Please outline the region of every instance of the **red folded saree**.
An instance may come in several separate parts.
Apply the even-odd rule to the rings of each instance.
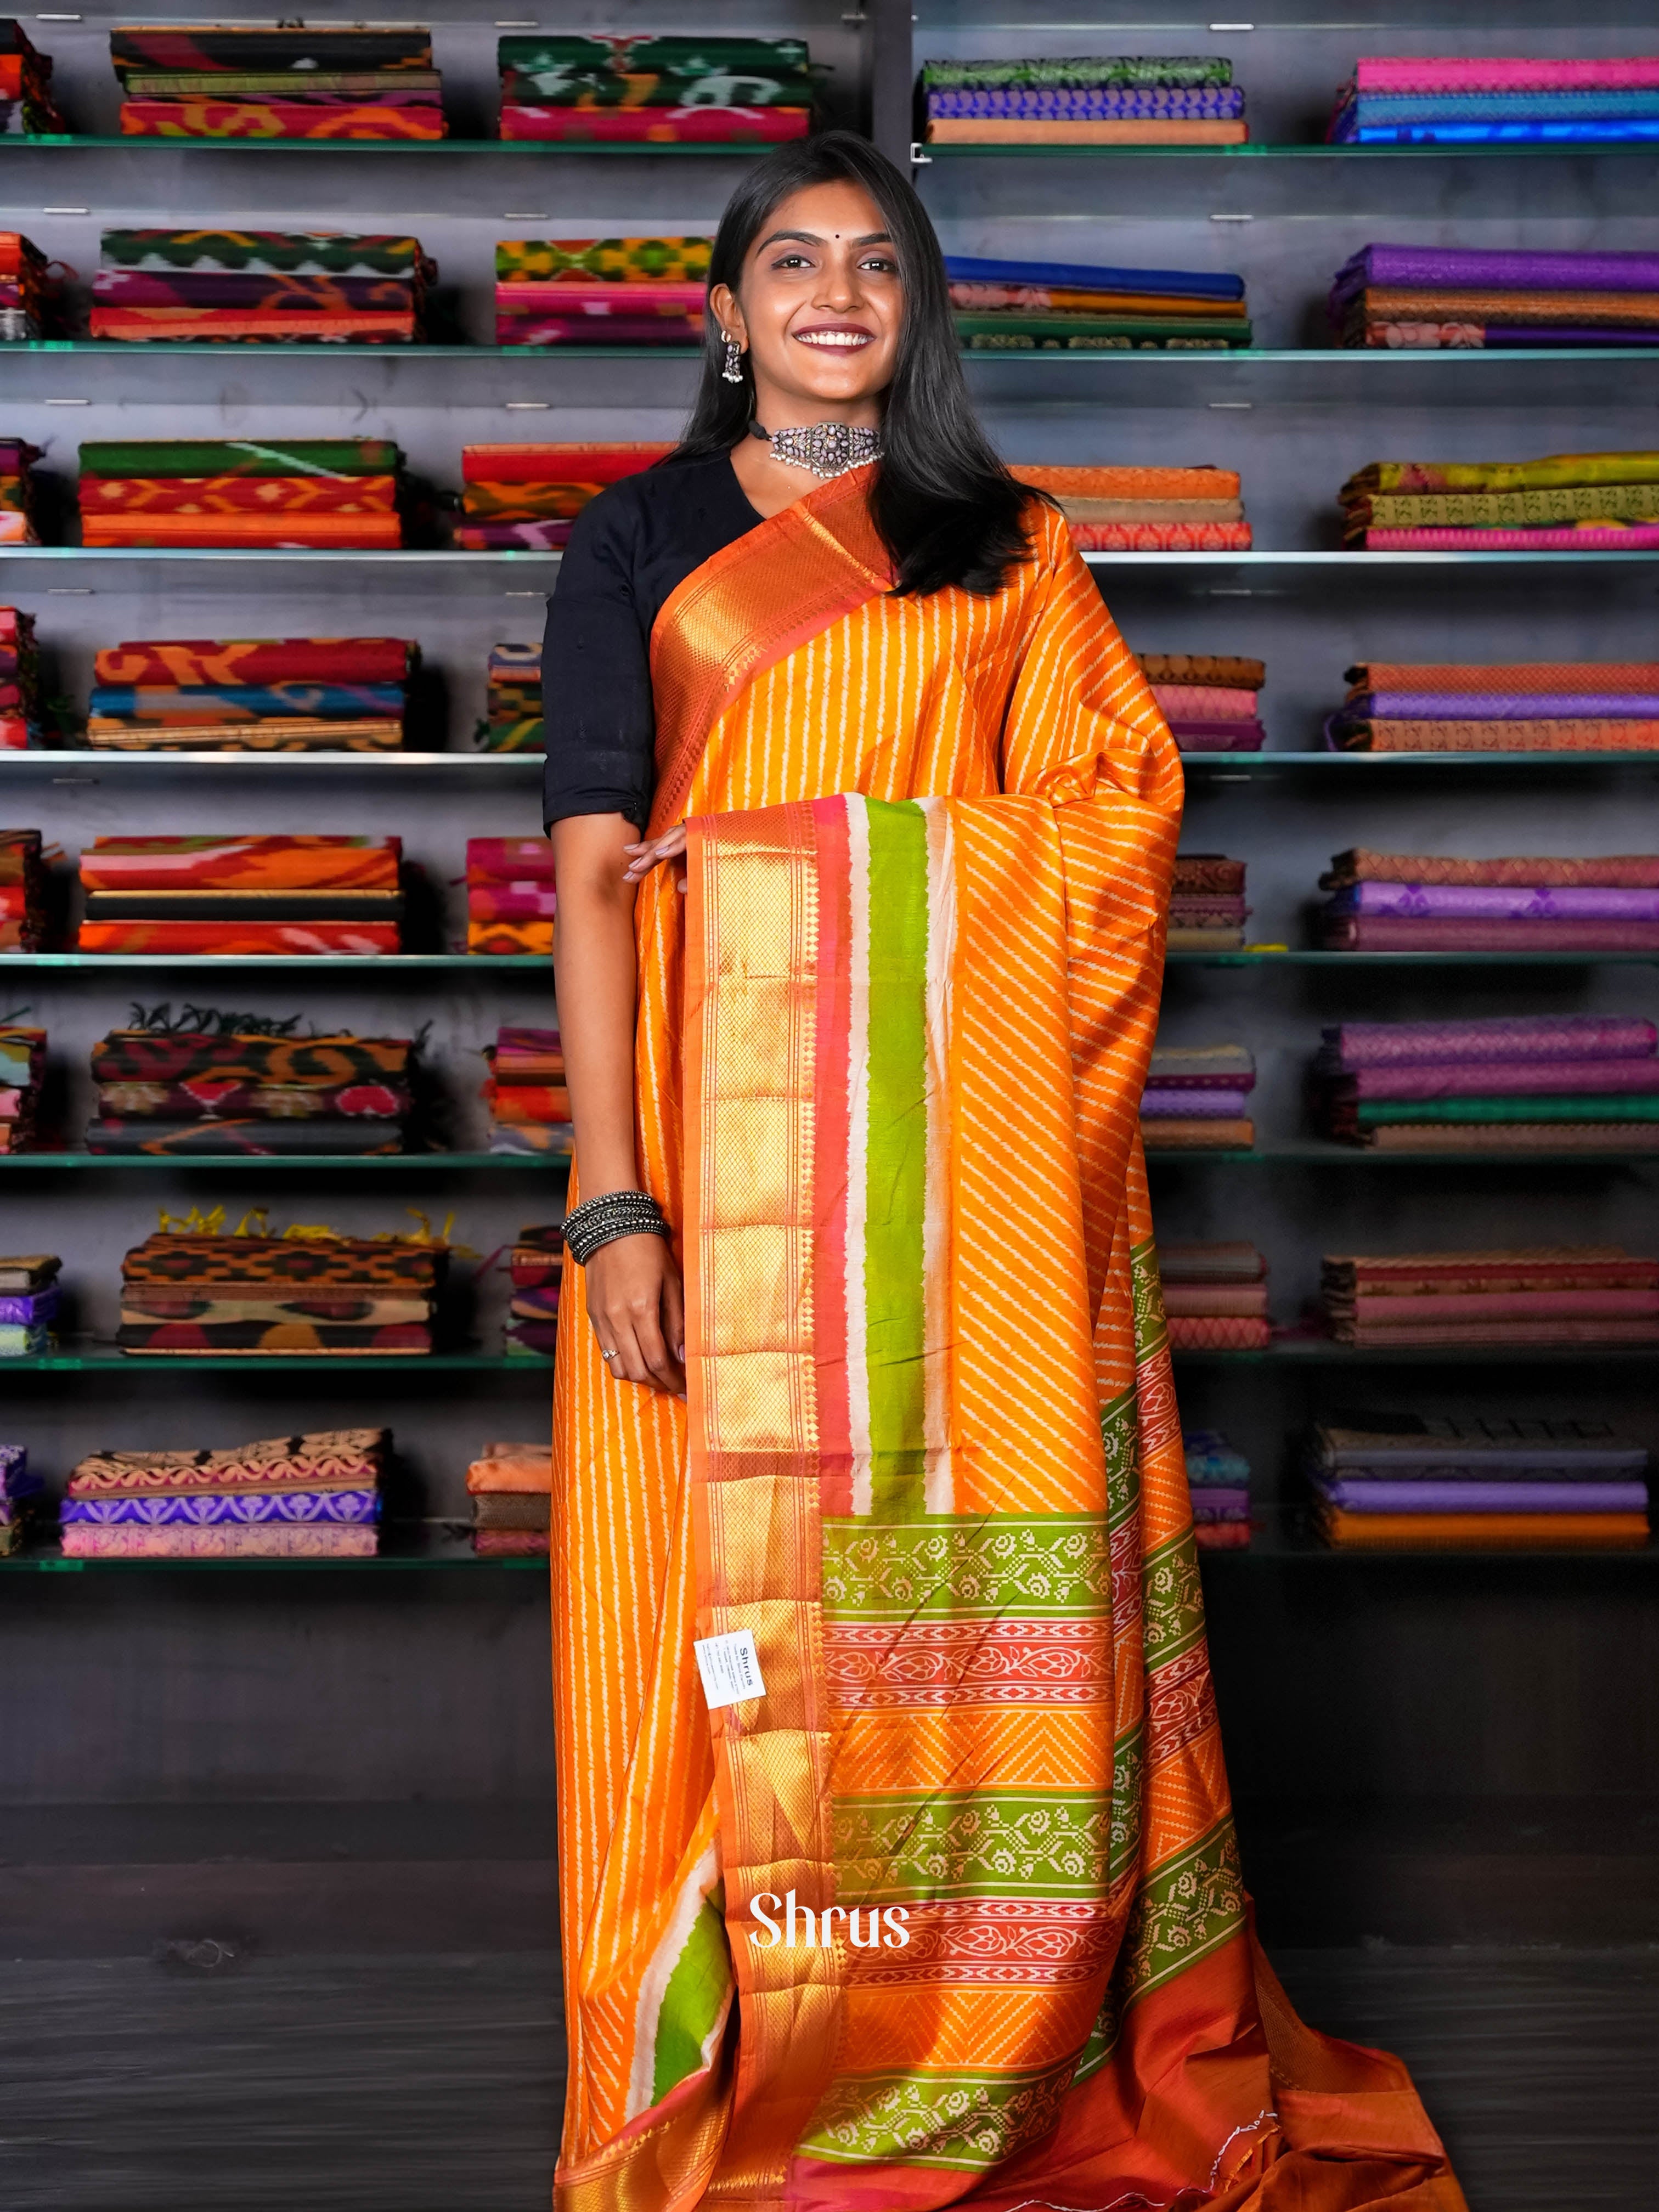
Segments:
[[[395,510],[397,481],[387,474],[345,477],[225,475],[204,477],[112,477],[82,475],[77,488],[83,519],[106,515],[249,514],[288,518],[320,514],[391,514]]]
[[[649,467],[673,450],[672,444],[651,441],[606,443],[520,443],[468,445],[462,448],[462,472],[464,483],[519,483],[551,482],[601,485],[617,481]]]
[[[402,521],[396,514],[121,514],[83,516],[82,544],[90,547],[180,546],[213,549],[358,550],[394,550],[402,545]]]
[[[80,865],[81,881],[88,890],[313,890],[331,888],[396,891],[399,886],[401,839],[374,836],[249,834],[191,836],[99,836],[82,850]]]
[[[188,138],[250,138],[322,140],[441,140],[447,133],[442,107],[430,104],[396,106],[371,103],[219,100],[202,97],[179,100],[126,100],[120,105],[121,135]]]
[[[501,112],[501,137],[510,141],[588,141],[596,143],[775,144],[806,137],[811,122],[806,108],[748,108],[706,106],[597,109],[503,103]]]
[[[419,659],[419,647],[411,641],[392,638],[312,638],[285,640],[237,640],[136,641],[99,650],[94,659],[94,679],[99,684],[259,685],[285,681],[379,683],[404,681]]]

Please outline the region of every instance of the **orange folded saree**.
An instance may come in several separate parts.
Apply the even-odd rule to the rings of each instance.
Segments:
[[[1462,2212],[1443,2150],[1398,2061],[1316,2036],[1297,2021],[1252,1942],[1209,1679],[1196,1556],[1136,1120],[1154,1033],[1182,788],[1177,753],[1057,514],[1035,513],[1033,554],[997,596],[895,597],[859,471],[829,483],[711,557],[672,593],[653,632],[659,771],[651,834],[688,818],[688,896],[659,868],[639,897],[638,1164],[675,1228],[686,1282],[688,1402],[609,1380],[570,1270],[556,1374],[552,1544],[562,1902],[571,2072],[556,2203],[562,2212],[878,2212],[1148,2204]],[[748,1631],[763,1688],[709,1711],[692,1641]]]

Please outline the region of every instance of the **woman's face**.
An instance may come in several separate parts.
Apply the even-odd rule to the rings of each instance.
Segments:
[[[892,380],[903,307],[896,258],[880,212],[864,190],[840,182],[806,188],[782,202],[763,227],[745,258],[738,293],[723,285],[714,287],[710,302],[722,327],[747,348],[754,376],[758,420],[779,416],[779,404],[848,419],[877,419],[876,400]]]

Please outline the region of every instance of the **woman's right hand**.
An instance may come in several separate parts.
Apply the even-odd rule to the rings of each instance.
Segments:
[[[650,1385],[682,1399],[685,1396],[684,1295],[680,1273],[667,1242],[653,1233],[621,1237],[600,1248],[586,1264],[586,1309],[603,1356],[612,1379]]]

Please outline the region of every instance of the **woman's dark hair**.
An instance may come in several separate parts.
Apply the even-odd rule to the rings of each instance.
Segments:
[[[903,315],[892,382],[886,396],[882,447],[871,503],[872,519],[894,561],[900,594],[925,594],[952,584],[984,595],[1000,589],[1010,568],[1030,550],[1021,514],[1034,495],[1014,481],[986,438],[973,411],[961,365],[939,240],[908,180],[884,155],[851,132],[833,131],[776,149],[751,168],[722,215],[712,252],[708,281],[738,292],[747,252],[781,203],[803,189],[845,181],[863,189],[878,207],[894,246],[903,289]],[[705,314],[705,362],[697,398],[674,459],[710,459],[731,450],[747,432],[756,402],[746,356],[741,384],[726,383],[720,374],[725,349],[720,326],[710,308]]]

